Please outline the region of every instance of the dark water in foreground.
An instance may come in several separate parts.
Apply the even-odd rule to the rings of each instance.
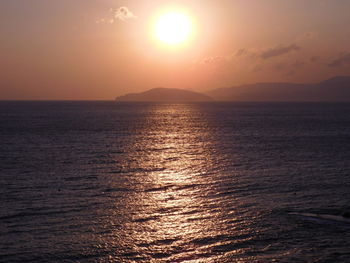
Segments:
[[[251,104],[219,103],[197,104],[117,104],[113,102],[0,102],[0,262],[286,262],[350,262],[350,224],[324,220],[308,220],[291,212],[318,213],[336,215],[350,209],[350,104]]]

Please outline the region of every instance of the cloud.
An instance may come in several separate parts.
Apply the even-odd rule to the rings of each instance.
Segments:
[[[247,50],[243,49],[239,49],[239,51],[238,49],[235,55],[236,56],[238,57],[244,55],[248,53]]]
[[[133,19],[137,18],[127,7],[123,6],[116,9],[112,9],[113,15],[115,19],[119,19],[119,20],[123,21],[131,19]]]
[[[350,53],[343,53],[341,56],[336,59],[335,59],[330,63],[327,65],[330,67],[341,67],[345,66],[350,65]]]
[[[299,51],[301,48],[295,44],[292,44],[288,46],[280,46],[266,50],[261,53],[260,57],[264,59],[269,59],[275,57],[276,57],[289,53],[293,51]]]
[[[260,55],[258,50],[254,48],[241,48],[231,54],[231,57],[242,58],[249,58],[256,59]]]
[[[112,15],[109,17],[102,18],[95,21],[97,25],[98,24],[112,24],[116,22],[116,20],[125,21],[131,19],[135,19],[137,18],[127,7],[123,6],[122,7],[116,8],[111,8],[110,11]]]
[[[102,24],[106,23],[106,19],[102,18],[103,19],[98,19],[95,21],[97,25],[98,24]]]
[[[223,61],[226,58],[222,56],[212,56],[214,57],[209,57],[202,59],[201,63],[204,64],[211,64]]]

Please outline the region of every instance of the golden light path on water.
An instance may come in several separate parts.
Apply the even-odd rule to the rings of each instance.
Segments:
[[[132,148],[138,149],[133,154],[130,160],[126,161],[127,169],[135,171],[129,179],[138,186],[136,191],[126,193],[124,197],[117,202],[118,211],[124,219],[123,225],[114,232],[113,241],[116,245],[119,255],[114,259],[126,262],[205,262],[219,262],[222,257],[234,254],[244,248],[235,244],[235,240],[247,241],[253,236],[245,234],[251,230],[245,227],[236,229],[235,223],[247,224],[233,207],[238,204],[230,197],[221,195],[219,189],[222,183],[212,172],[224,156],[220,156],[212,137],[215,136],[206,124],[206,118],[199,113],[195,105],[173,105],[161,104],[150,108],[139,126],[139,135],[133,142]]]

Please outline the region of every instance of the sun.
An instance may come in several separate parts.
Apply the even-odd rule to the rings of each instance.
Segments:
[[[156,22],[155,27],[155,32],[157,39],[164,43],[168,45],[177,45],[185,42],[189,39],[192,32],[192,24],[190,18],[186,14],[178,12],[170,12],[164,14],[160,16]]]

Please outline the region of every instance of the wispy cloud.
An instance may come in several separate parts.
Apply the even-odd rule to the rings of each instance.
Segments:
[[[133,19],[137,18],[127,7],[123,6],[116,9],[112,9],[113,15],[114,18],[123,21],[131,19]]]
[[[350,65],[350,52],[345,53],[341,54],[338,58],[334,59],[331,63],[328,64],[328,66],[333,67],[339,67],[346,66]]]
[[[319,60],[319,57],[314,56],[310,57],[307,49],[299,53],[296,53],[302,49],[300,44],[292,43],[293,44],[285,45],[271,46],[265,49],[259,48],[243,47],[225,55],[221,55],[206,57],[195,62],[199,67],[210,68],[214,68],[223,72],[227,72],[228,74],[232,74],[232,72],[239,72],[242,74],[250,73],[251,74],[262,75],[263,73],[279,75],[280,76],[290,76],[298,74],[302,70],[313,64],[309,61],[315,62]]]
[[[239,57],[248,53],[246,49],[243,48],[238,50],[237,51],[235,54],[235,56]]]
[[[266,50],[261,53],[260,57],[264,59],[269,59],[275,57],[281,56],[285,54],[289,53],[293,51],[298,51],[302,48],[295,44],[290,44],[292,45],[284,46],[280,46]]]
[[[96,20],[96,23],[99,24],[104,24],[109,23],[107,24],[112,24],[116,22],[117,21],[115,20],[124,21],[137,18],[137,16],[133,14],[134,13],[130,11],[128,7],[122,6],[123,7],[115,8],[111,8],[110,11],[112,15],[109,15],[111,16]]]
[[[201,60],[200,63],[201,64],[215,64],[223,61],[227,58],[224,56],[213,56],[211,57],[207,57]]]

